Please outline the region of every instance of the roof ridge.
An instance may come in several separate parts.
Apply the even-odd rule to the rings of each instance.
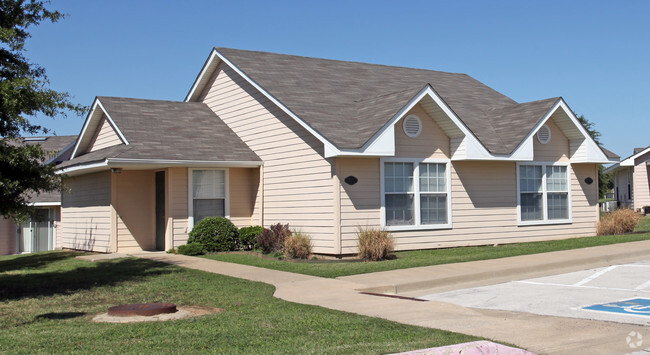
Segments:
[[[328,58],[314,57],[299,55],[288,54],[273,52],[258,51],[223,47],[216,47],[215,45],[214,50],[220,51],[223,49],[251,53],[269,54],[272,55],[299,58],[310,60],[316,60],[333,62],[353,64],[358,64],[375,66],[380,67],[398,68],[410,70],[415,70],[455,75],[461,75],[471,77],[471,76],[465,73],[453,72],[411,67],[392,65],[348,60],[332,59]]]

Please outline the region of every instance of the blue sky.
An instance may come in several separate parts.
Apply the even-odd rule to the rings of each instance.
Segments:
[[[55,24],[44,23],[32,29],[32,37],[27,44],[27,58],[46,68],[53,89],[69,92],[77,103],[89,105],[97,95],[176,100],[183,100],[212,47],[216,46],[466,73],[519,102],[562,96],[576,113],[585,115],[601,133],[604,146],[624,157],[632,154],[632,148],[650,146],[650,1],[307,1],[221,1],[53,0],[50,7],[69,15]],[[53,120],[36,120],[60,135],[79,133],[84,117],[71,116]]]

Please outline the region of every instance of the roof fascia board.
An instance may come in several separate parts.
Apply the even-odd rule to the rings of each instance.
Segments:
[[[356,150],[350,150],[326,151],[325,157],[340,156],[394,156],[395,148],[394,135],[394,125],[402,118],[417,104],[425,97],[428,96],[434,101],[461,131],[469,141],[475,159],[488,158],[493,156],[484,147],[480,142],[428,83],[404,106],[360,149]]]
[[[637,158],[649,152],[650,152],[650,146],[642,151],[627,158],[621,161],[620,160],[620,165],[623,166],[634,166],[636,158]]]
[[[532,150],[534,146],[532,143],[534,136],[543,124],[544,125],[558,109],[562,108],[569,118],[582,135],[586,141],[587,147],[587,159],[584,161],[571,161],[575,163],[610,163],[616,161],[609,158],[604,154],[570,109],[562,97],[556,102],[553,106],[537,124],[533,128],[522,141],[520,144],[511,155],[513,157],[517,156],[522,153],[521,150]],[[531,151],[523,154],[523,155],[527,156],[535,153]]]
[[[92,105],[91,110],[88,114],[86,118],[80,134],[77,139],[76,142],[73,152],[70,159],[71,159],[75,158],[80,145],[85,135],[91,120],[91,118],[95,114],[97,106],[98,106],[98,98],[96,97]]]
[[[622,166],[618,163],[610,166],[603,170],[604,173],[609,173],[614,172],[620,169],[621,167]]]
[[[59,202],[36,202],[32,204],[35,207],[43,207],[56,206],[60,206],[61,204],[60,200]]]
[[[206,74],[207,68],[209,68],[212,62],[218,58],[232,69],[283,111],[325,145],[325,151],[336,152],[341,151],[333,144],[294,113],[287,107],[271,94],[230,61],[215,48],[210,57],[204,66],[204,68],[198,78]],[[191,96],[189,93],[186,102],[193,97],[195,91],[199,88],[199,84],[192,87]],[[196,83],[199,83],[199,78]]]
[[[103,168],[108,166],[107,160],[103,160],[103,161],[77,165],[59,169],[54,172],[58,175],[62,175],[65,174],[69,175],[72,173],[84,171],[89,170],[95,170],[99,168]],[[75,173],[71,175],[76,175]]]
[[[129,143],[126,139],[109,114],[98,98],[96,97],[93,103],[92,108],[87,117],[84,123],[81,133],[78,137],[72,154],[70,160],[74,159],[77,155],[81,146],[85,139],[87,134],[91,134],[92,133],[87,131],[90,124],[93,120],[97,120],[101,118],[101,116],[95,118],[97,113],[100,112],[96,109],[99,108],[105,114],[111,126],[117,134],[120,139],[124,144],[128,145]],[[96,132],[92,132],[93,135]]]
[[[215,48],[213,48],[210,54],[206,60],[202,68],[194,82],[184,101],[188,102],[194,98],[196,92],[201,83],[205,78],[206,75],[211,75],[211,73],[208,73],[209,69],[215,58],[217,54],[215,53],[217,52]]]
[[[251,167],[258,167],[263,165],[263,161],[211,161],[189,160],[179,160],[157,159],[140,159],[118,158],[108,158],[107,161],[109,167],[124,167],[144,165],[177,166],[206,166]]]
[[[100,100],[98,100],[98,103],[101,108],[106,116],[111,126],[116,132],[124,144],[129,145],[128,141],[114,121],[106,109],[105,109]]]

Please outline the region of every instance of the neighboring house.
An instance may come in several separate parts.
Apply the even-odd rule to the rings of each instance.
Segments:
[[[12,218],[0,217],[0,255],[19,253],[26,253],[57,249],[56,236],[60,221],[61,193],[57,192],[43,192],[39,194],[32,194],[29,199],[37,208],[38,217],[22,223],[16,223]],[[61,161],[68,160],[73,146],[76,136],[46,136],[44,137],[30,137],[22,138],[22,144],[33,145],[39,144],[43,150],[49,152],[50,157],[45,163],[59,164]]]
[[[636,210],[643,210],[650,207],[650,146],[645,148],[634,148],[634,154],[607,168],[604,172],[614,174],[614,197],[618,202],[619,206],[632,208]]]
[[[399,250],[515,242],[594,235],[598,216],[597,164],[619,161],[616,155],[600,148],[590,137],[561,97],[520,104],[466,75],[424,70],[220,48],[213,50],[183,102],[97,97],[69,161],[60,165],[70,192],[63,195],[61,246],[105,252],[167,249],[185,243],[192,226],[206,215],[224,215],[238,226],[287,223],[311,236],[316,253],[336,255],[356,253],[356,229],[367,226],[392,230]]]

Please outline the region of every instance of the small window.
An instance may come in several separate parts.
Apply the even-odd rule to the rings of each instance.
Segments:
[[[227,188],[226,171],[222,170],[211,169],[209,170],[191,170],[190,189],[190,217],[192,217],[194,225],[205,217],[221,216],[223,217],[227,216],[226,191]]]
[[[408,137],[414,138],[418,136],[421,132],[422,128],[422,124],[421,120],[418,116],[411,114],[406,117],[403,122],[403,129],[405,133]]]
[[[540,143],[545,144],[546,144],[550,141],[551,137],[551,131],[548,125],[544,125],[538,130],[537,135],[537,137]]]
[[[518,171],[518,185],[520,222],[546,221],[550,222],[557,221],[570,221],[569,191],[570,183],[568,166],[562,165],[550,165],[542,164],[538,165],[526,164],[520,164]]]

